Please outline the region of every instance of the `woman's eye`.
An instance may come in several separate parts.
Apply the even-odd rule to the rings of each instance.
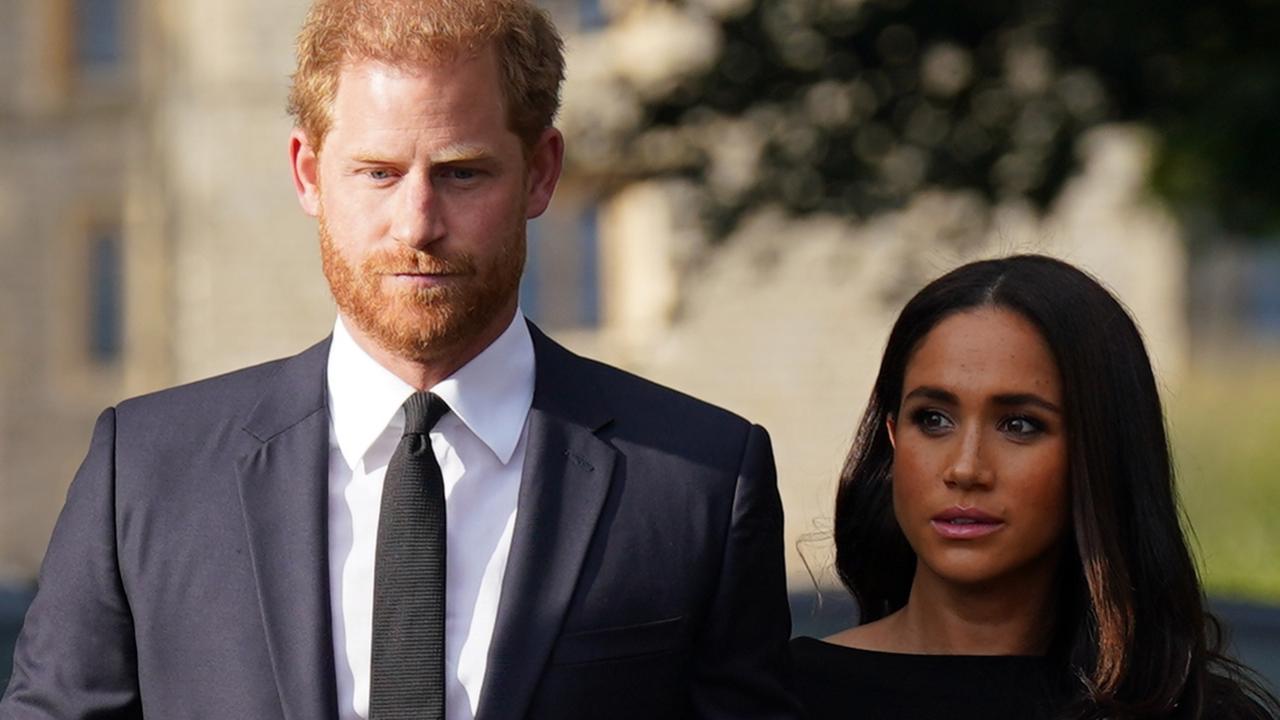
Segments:
[[[1028,417],[1016,416],[1005,419],[1001,424],[1001,430],[1018,437],[1029,437],[1037,434],[1043,431],[1043,425],[1037,421]]]
[[[912,415],[913,423],[924,432],[930,434],[938,433],[949,429],[952,425],[950,418],[940,411],[928,409],[924,409],[916,412]]]

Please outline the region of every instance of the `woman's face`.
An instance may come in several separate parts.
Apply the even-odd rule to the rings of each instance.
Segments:
[[[1065,434],[1059,371],[1050,350],[1034,325],[1011,310],[987,307],[960,313],[945,319],[927,334],[905,368],[902,406],[888,424],[894,448],[893,499],[896,518],[918,558],[917,579],[936,579],[948,584],[975,587],[1040,576],[1053,577],[1059,544],[1068,524],[1067,438]]]

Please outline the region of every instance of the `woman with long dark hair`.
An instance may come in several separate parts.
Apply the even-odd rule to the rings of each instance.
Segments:
[[[1161,403],[1139,330],[1122,307],[1095,279],[1067,264],[1044,256],[1025,255],[964,265],[929,284],[907,303],[891,332],[869,403],[841,477],[835,515],[836,568],[859,605],[860,624],[823,641],[800,637],[792,645],[801,697],[815,720],[828,717],[1139,718],[1276,718],[1277,701],[1223,653],[1217,625],[1209,613],[1180,522]]]

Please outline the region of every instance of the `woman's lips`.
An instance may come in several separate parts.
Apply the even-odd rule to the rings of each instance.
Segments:
[[[973,508],[953,507],[931,518],[931,524],[937,533],[947,539],[964,540],[987,536],[1003,528],[1005,523],[997,517]]]

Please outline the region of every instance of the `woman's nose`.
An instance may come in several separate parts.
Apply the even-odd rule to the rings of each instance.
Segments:
[[[983,444],[980,429],[972,428],[963,432],[950,457],[943,478],[948,487],[964,490],[979,486],[988,486],[991,481],[991,473],[986,464],[983,454]]]

